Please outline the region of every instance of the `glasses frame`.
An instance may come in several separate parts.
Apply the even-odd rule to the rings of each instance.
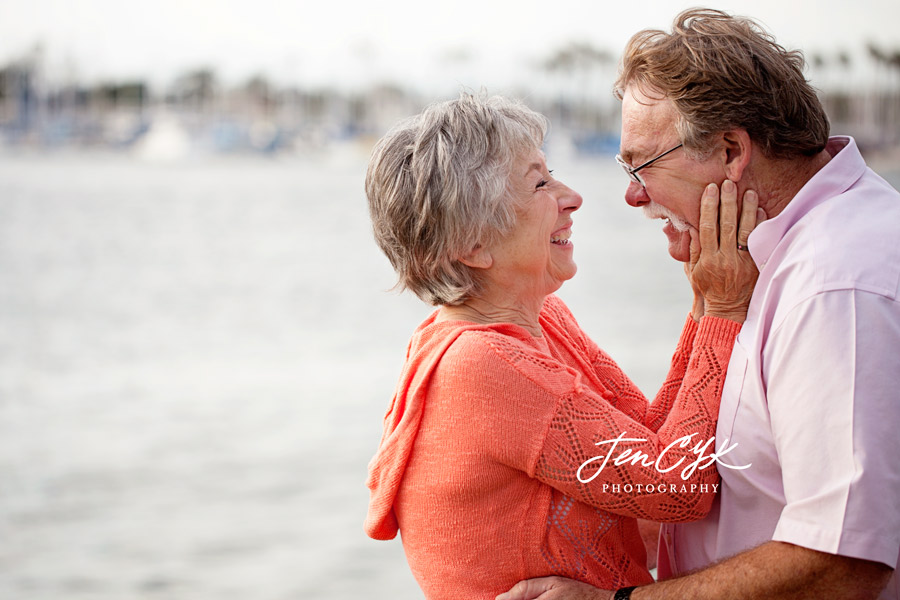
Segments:
[[[615,155],[615,160],[623,169],[632,181],[638,183],[644,188],[646,188],[646,184],[643,179],[637,172],[651,165],[658,160],[682,147],[684,143],[680,143],[672,148],[636,167],[632,167],[625,162],[619,154]]]

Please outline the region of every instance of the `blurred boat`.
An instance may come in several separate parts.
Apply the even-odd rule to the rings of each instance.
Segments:
[[[170,162],[183,159],[191,153],[191,137],[185,129],[178,121],[175,116],[167,113],[159,113],[153,119],[145,134],[137,140],[133,146],[133,152],[135,156],[143,160],[166,162]]]

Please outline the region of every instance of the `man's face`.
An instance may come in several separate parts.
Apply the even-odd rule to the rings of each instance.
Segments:
[[[667,220],[663,230],[669,240],[669,254],[678,261],[687,262],[690,256],[690,238],[689,229],[698,227],[701,196],[706,185],[712,182],[720,183],[725,177],[721,162],[714,160],[715,154],[704,162],[693,159],[681,148],[661,158],[639,172],[647,187],[631,181],[624,197],[629,205],[642,208],[648,217]],[[638,88],[630,84],[625,90],[622,105],[621,155],[624,161],[633,167],[638,166],[669,150],[680,142],[675,127],[675,110],[671,101],[649,97]]]

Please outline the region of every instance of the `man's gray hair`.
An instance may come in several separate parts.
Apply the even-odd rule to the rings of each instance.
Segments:
[[[515,223],[515,207],[510,188],[510,176],[514,161],[524,153],[541,147],[548,128],[547,119],[519,102],[498,96],[463,94],[459,99],[433,104],[418,115],[400,122],[376,144],[368,166],[365,187],[376,241],[398,274],[397,287],[410,290],[423,300],[433,305],[455,305],[479,294],[481,288],[476,274],[459,260],[480,245],[486,245],[511,230]]]

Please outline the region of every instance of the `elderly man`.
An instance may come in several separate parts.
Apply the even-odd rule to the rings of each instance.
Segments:
[[[828,122],[816,95],[802,75],[802,55],[786,51],[752,21],[711,10],[689,10],[676,17],[673,33],[642,31],[627,46],[616,91],[622,102],[621,164],[631,178],[625,200],[652,217],[665,219],[670,255],[683,262],[689,258],[691,230],[698,225],[699,199],[708,181],[756,192],[768,218],[750,235],[747,247],[760,271],[750,308],[729,363],[717,429],[717,448],[735,445],[726,462],[747,469],[720,469],[723,484],[710,514],[700,522],[663,526],[660,539],[658,583],[612,592],[555,577],[520,582],[505,598],[576,599],[900,599],[900,585],[893,573],[900,554],[900,275],[900,195],[865,165],[852,137],[828,137]]]

